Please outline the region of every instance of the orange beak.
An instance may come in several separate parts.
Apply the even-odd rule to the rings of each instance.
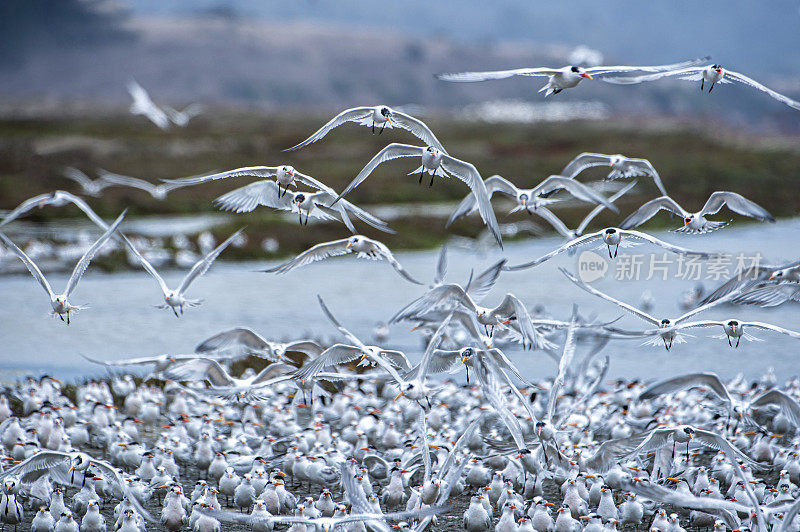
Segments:
[[[593,79],[592,76],[587,73],[583,72],[585,73],[580,74],[580,76],[589,79]]]

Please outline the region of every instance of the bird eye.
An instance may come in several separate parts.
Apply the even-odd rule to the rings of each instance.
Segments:
[[[570,70],[575,73],[579,72],[579,68],[576,66],[572,66]]]

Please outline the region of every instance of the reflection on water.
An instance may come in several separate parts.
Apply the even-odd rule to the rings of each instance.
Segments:
[[[3,303],[0,313],[0,370],[50,371],[67,377],[103,373],[78,355],[112,359],[153,354],[190,352],[201,340],[228,327],[247,326],[272,339],[295,338],[314,333],[331,337],[336,332],[321,313],[315,298],[319,293],[342,323],[368,340],[377,321],[388,319],[394,312],[426,289],[403,282],[389,265],[347,257],[309,266],[282,276],[255,272],[267,263],[218,263],[192,286],[187,295],[204,299],[203,305],[178,318],[153,306],[161,302],[158,286],[144,271],[108,274],[90,270],[73,295],[73,302],[91,307],[76,315],[69,326],[47,316],[49,305],[42,289],[29,275],[0,277],[0,291]],[[745,342],[737,349],[729,348],[726,341],[708,337],[721,331],[696,330],[688,343],[675,346],[668,354],[663,348],[640,347],[641,340],[614,341],[606,349],[612,356],[610,374],[654,378],[695,370],[715,371],[726,377],[741,371],[752,378],[774,365],[778,374],[798,374],[798,340],[760,331],[753,333],[765,342]],[[563,277],[557,266],[574,270],[579,256],[563,255],[528,271],[504,273],[484,303],[495,306],[506,292],[512,292],[532,307],[540,305],[553,317],[567,318],[575,301],[583,314],[594,312],[606,320],[622,315],[618,308],[579,289]],[[699,236],[659,233],[659,237],[679,245],[728,252],[734,255],[760,253],[764,261],[780,261],[797,258],[796,236],[800,230],[800,218],[771,224],[752,224]],[[632,249],[620,249],[620,255],[595,286],[622,300],[637,304],[645,292],[652,294],[653,315],[680,316],[679,299],[698,282],[674,277],[678,263],[672,262],[665,281],[659,270],[651,279],[636,282],[614,280],[623,254],[643,253],[642,277],[646,278],[652,259],[662,259],[662,249],[643,245]],[[505,255],[512,265],[539,256],[563,242],[555,236],[517,243],[507,243],[505,253],[494,251],[479,257],[460,248],[450,251],[448,280],[465,283],[471,269],[481,269]],[[771,309],[720,306],[702,314],[702,318],[737,318],[766,321],[794,329],[800,328],[800,305],[789,304]],[[539,352],[510,352],[510,356],[531,379],[555,373],[553,359]],[[433,278],[437,251],[398,253],[398,258],[414,276],[422,280]],[[407,323],[391,326],[389,343],[417,359],[421,354],[421,342]],[[644,322],[626,314],[617,324],[627,328],[642,328]],[[164,272],[168,284],[178,283],[184,272]],[[52,274],[50,283],[63,287],[67,274]],[[703,281],[707,288],[717,283]]]

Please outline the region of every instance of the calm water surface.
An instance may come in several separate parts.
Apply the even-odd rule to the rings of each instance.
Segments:
[[[0,339],[0,369],[7,378],[21,372],[49,372],[66,378],[103,373],[78,355],[114,359],[155,354],[191,352],[198,343],[214,333],[236,326],[251,327],[269,339],[299,338],[313,331],[332,337],[336,331],[322,315],[315,298],[320,293],[336,316],[354,332],[368,339],[377,320],[386,320],[399,308],[426,290],[401,280],[388,264],[347,257],[313,265],[281,276],[255,272],[270,263],[220,263],[192,285],[188,296],[204,298],[204,303],[177,320],[170,312],[153,307],[161,301],[157,285],[144,271],[108,274],[90,270],[73,295],[73,303],[91,306],[74,317],[70,326],[48,316],[49,304],[40,286],[28,275],[0,277]],[[765,342],[745,342],[737,349],[729,348],[726,341],[708,337],[722,331],[696,330],[689,343],[675,346],[672,351],[640,345],[640,340],[614,341],[606,349],[612,356],[610,374],[654,378],[705,369],[730,378],[739,372],[755,378],[772,365],[778,374],[800,374],[800,341],[761,331],[754,332]],[[574,301],[583,313],[594,312],[603,319],[614,319],[622,314],[619,308],[577,288],[557,270],[560,265],[574,272],[579,257],[563,255],[528,271],[504,273],[484,303],[495,306],[509,290],[531,306],[542,305],[548,314],[567,319]],[[655,299],[652,315],[673,317],[680,315],[679,298],[698,282],[677,277],[674,255],[665,281],[660,273],[662,249],[647,245],[623,250],[595,286],[621,300],[637,304],[646,289]],[[800,255],[797,236],[800,232],[800,218],[769,224],[749,224],[698,237],[665,232],[655,235],[679,245],[733,253],[731,272],[738,253],[760,253],[764,262],[790,260]],[[505,250],[479,254],[461,249],[450,249],[448,280],[465,283],[471,268],[482,269],[505,255],[512,265],[542,255],[563,242],[557,236],[507,244]],[[800,330],[800,305],[790,304],[772,309],[721,306],[704,313],[701,318],[736,318],[765,321]],[[555,363],[543,353],[508,351],[521,370],[532,378],[555,373]],[[397,258],[420,280],[431,281],[435,267],[437,251],[398,253]],[[421,355],[421,342],[406,323],[392,326],[390,345],[405,350],[413,360]],[[639,254],[642,280],[635,282],[615,279],[623,253]],[[645,323],[627,314],[617,324],[624,328],[641,329]],[[49,280],[59,291],[67,281],[67,274],[53,274]],[[168,284],[177,285],[184,272],[164,272]],[[647,280],[651,263],[655,269],[652,279]],[[713,273],[704,267],[700,278]],[[705,279],[706,288],[718,283]]]

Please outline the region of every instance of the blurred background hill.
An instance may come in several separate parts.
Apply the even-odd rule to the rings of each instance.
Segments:
[[[301,0],[290,2],[253,0],[135,0],[8,0],[0,4],[0,91],[6,113],[24,108],[33,111],[82,102],[116,106],[127,102],[126,82],[134,77],[160,100],[175,104],[188,101],[299,110],[327,110],[359,104],[418,104],[437,111],[451,111],[476,102],[514,98],[545,102],[537,92],[542,80],[517,79],[477,84],[448,84],[432,78],[436,72],[577,63],[662,64],[711,54],[720,64],[747,73],[781,92],[800,97],[800,54],[796,54],[800,27],[800,4],[795,0],[779,0],[767,3],[744,0],[654,2],[573,0],[546,3],[505,0],[490,3],[467,0],[380,2],[364,0]],[[610,86],[600,82],[588,83],[550,99],[547,103],[588,102],[600,105],[613,116],[670,116],[725,123],[750,129],[797,133],[799,121],[792,110],[744,87],[720,86],[712,96],[702,95],[694,84],[675,80],[630,87]]]

